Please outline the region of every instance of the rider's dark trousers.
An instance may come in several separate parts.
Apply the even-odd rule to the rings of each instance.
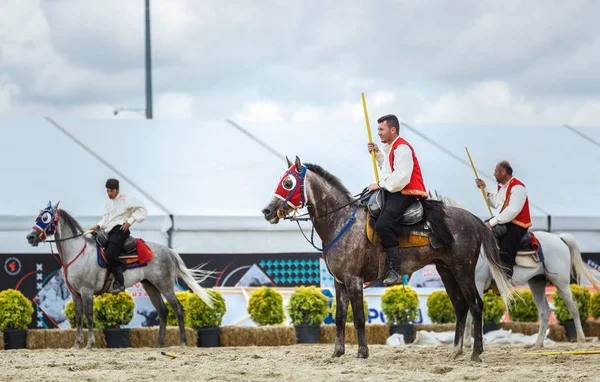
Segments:
[[[122,231],[121,229],[121,225],[117,225],[108,232],[109,242],[105,251],[106,256],[109,263],[109,267],[113,269],[117,267],[122,267],[125,263],[118,257],[121,253],[126,239],[130,236],[130,230]]]
[[[384,248],[389,248],[398,246],[397,234],[394,228],[408,207],[416,201],[417,197],[408,195],[404,195],[399,192],[392,193],[386,190],[384,190],[385,203],[384,208],[377,220],[375,226],[375,231],[380,237]]]
[[[527,233],[528,230],[513,223],[510,222],[505,224],[507,230],[505,235],[501,236],[499,240],[500,254],[502,262],[512,268],[515,264],[517,252],[519,248],[520,242],[523,236]]]

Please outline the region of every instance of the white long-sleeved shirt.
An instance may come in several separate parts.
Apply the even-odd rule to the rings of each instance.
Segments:
[[[490,225],[494,226],[498,224],[505,224],[513,220],[521,211],[525,203],[527,196],[526,188],[521,185],[514,185],[511,189],[511,191],[509,203],[505,209],[494,217],[489,221]],[[501,186],[497,193],[493,193],[488,191],[486,186],[485,191],[491,206],[495,209],[501,208],[506,200],[506,193],[511,179]]]
[[[120,225],[127,221],[131,225],[135,222],[140,223],[144,221],[147,216],[147,210],[143,204],[136,198],[120,193],[113,199],[109,199],[105,205],[103,217],[98,223],[99,227],[108,232],[117,225]]]
[[[394,171],[392,171],[389,161],[389,153],[394,144],[399,137],[390,144],[383,145],[382,149],[376,152],[376,159],[382,173],[378,184],[380,187],[385,189],[390,192],[399,192],[409,183],[414,165],[411,148],[406,144],[402,144],[397,147],[394,152]]]

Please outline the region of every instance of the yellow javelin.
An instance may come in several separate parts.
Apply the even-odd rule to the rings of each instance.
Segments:
[[[362,100],[365,117],[368,134],[368,136],[369,142],[372,142],[372,139],[368,114],[367,110],[365,97],[364,92],[361,93],[362,96]],[[377,184],[379,181],[378,172],[376,163],[375,152],[371,151],[373,166],[375,177]]]
[[[491,217],[493,217],[493,214],[487,197],[485,193],[484,188],[482,185],[481,187],[479,187],[481,191],[487,206],[489,212]],[[477,179],[479,178],[477,172],[477,171],[474,165],[468,149],[465,145],[465,148],[468,155],[471,165]]]

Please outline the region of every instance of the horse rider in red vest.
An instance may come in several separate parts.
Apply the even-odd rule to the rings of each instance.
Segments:
[[[383,282],[386,286],[402,283],[401,272],[400,252],[395,228],[408,207],[420,198],[427,198],[428,194],[424,185],[420,167],[413,148],[408,142],[399,136],[399,119],[394,115],[390,114],[381,117],[377,120],[378,124],[378,134],[383,144],[382,151],[372,142],[367,143],[369,152],[374,151],[381,173],[379,182],[368,186],[369,190],[383,189],[385,201],[384,208],[377,219],[374,229],[381,239],[383,247],[386,249],[389,269]]]
[[[495,168],[494,177],[498,183],[496,193],[488,192],[484,181],[480,179],[476,179],[476,183],[478,187],[483,186],[491,206],[496,209],[501,206],[500,212],[485,223],[492,230],[499,239],[500,255],[502,260],[509,268],[507,271],[508,278],[512,278],[513,270],[521,238],[527,233],[528,229],[532,224],[526,187],[521,181],[513,176],[513,169],[509,162],[505,161],[500,161]]]

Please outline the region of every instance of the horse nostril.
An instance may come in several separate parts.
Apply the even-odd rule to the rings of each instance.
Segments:
[[[267,208],[266,208],[262,210],[263,215],[266,216],[270,215],[271,214],[271,210]]]

